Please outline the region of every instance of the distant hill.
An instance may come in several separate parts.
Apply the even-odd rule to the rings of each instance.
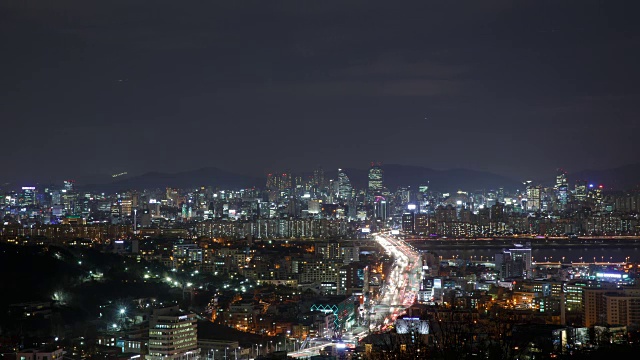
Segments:
[[[454,192],[462,189],[468,191],[483,189],[496,189],[500,187],[507,189],[516,189],[521,183],[507,177],[487,172],[465,169],[437,170],[425,167],[391,164],[383,165],[385,186],[393,191],[402,186],[410,186],[416,188],[420,185],[428,182],[430,188],[436,190]],[[85,186],[83,188],[94,189],[104,191],[119,191],[131,189],[148,189],[172,187],[181,188],[193,188],[201,186],[209,186],[233,189],[252,187],[263,187],[267,179],[236,174],[213,167],[208,167],[191,171],[172,173],[151,172],[137,176],[130,176],[110,183]],[[368,181],[368,169],[357,169],[344,169],[355,188],[366,188]],[[328,179],[337,178],[337,171],[327,171],[326,175]]]
[[[568,176],[570,183],[572,184],[577,180],[585,180],[596,185],[602,184],[608,190],[623,190],[635,188],[640,185],[640,163],[638,164],[632,164],[614,168],[601,170],[585,170],[570,174]]]
[[[437,170],[425,167],[393,164],[383,164],[385,186],[393,192],[400,186],[410,186],[415,188],[428,182],[430,189],[446,192],[453,192],[459,190],[471,191],[485,189],[496,189],[503,186],[507,191],[522,188],[522,183],[508,177],[488,172],[466,169]],[[130,189],[147,189],[173,187],[180,188],[193,188],[201,186],[208,186],[232,189],[255,187],[263,188],[266,178],[242,175],[230,172],[213,167],[207,167],[196,170],[174,173],[151,172],[141,175],[124,177],[108,183],[83,186],[81,188],[105,191],[120,191]],[[583,179],[595,184],[604,184],[606,189],[629,189],[640,185],[640,164],[633,164],[615,168],[602,170],[586,170],[569,174],[569,179],[571,183],[579,179]],[[368,169],[347,168],[345,171],[354,186],[360,189],[367,187],[368,179]],[[337,169],[333,171],[326,171],[326,179],[337,179]],[[545,179],[544,183],[551,185],[553,181]]]
[[[430,188],[438,191],[451,192],[461,190],[470,191],[482,189],[496,189],[500,187],[511,190],[520,187],[521,183],[513,179],[503,176],[487,172],[465,169],[436,170],[424,167],[393,164],[386,164],[382,166],[384,173],[384,185],[393,192],[400,186],[409,186],[416,188],[420,185],[428,183]],[[358,188],[366,188],[368,181],[368,170],[358,169],[345,169],[346,174],[348,175],[353,185]],[[337,178],[337,171],[326,173],[333,178]]]
[[[195,170],[176,173],[149,172],[138,176],[131,176],[110,183],[89,185],[81,187],[105,191],[119,191],[133,189],[139,190],[144,189],[151,189],[171,187],[180,188],[194,188],[202,186],[208,186],[232,189],[237,189],[257,186],[265,182],[260,178],[242,175],[211,167],[206,167]]]

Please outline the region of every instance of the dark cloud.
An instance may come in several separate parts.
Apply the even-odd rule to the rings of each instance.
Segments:
[[[213,165],[245,173],[259,173],[271,167],[305,169],[320,163],[332,167],[364,167],[371,159],[443,168],[464,167],[500,172],[517,178],[538,176],[559,166],[572,170],[613,166],[636,161],[639,146],[632,136],[637,131],[640,29],[631,2],[412,1],[408,2],[368,1],[331,2],[311,1],[186,1],[34,1],[5,1],[0,4],[0,83],[2,130],[6,159],[2,178],[11,179],[42,175],[54,177],[125,169],[132,173],[150,170],[174,170]]]

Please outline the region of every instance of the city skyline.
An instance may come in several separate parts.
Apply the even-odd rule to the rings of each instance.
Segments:
[[[386,2],[293,5],[281,3],[207,4],[191,8],[170,2],[136,3],[117,1],[104,2],[3,2],[0,43],[9,55],[0,59],[3,130],[6,168],[12,177],[46,174],[56,178],[88,173],[183,171],[209,165],[244,174],[263,174],[272,168],[303,168],[308,164],[348,168],[372,161],[441,168],[468,168],[528,179],[562,166],[570,171],[615,167],[635,162],[639,144],[632,138],[637,131],[638,95],[634,86],[640,79],[636,64],[640,54],[636,44],[640,31],[631,11],[621,4],[591,2],[513,5],[509,2],[464,2],[464,6],[424,1],[406,3],[402,8]]]
[[[358,183],[341,168],[335,174],[318,167],[310,177],[283,171],[268,174],[263,186],[238,187],[237,178],[227,178],[228,186],[214,186],[198,181],[193,183],[192,174],[182,178],[191,184],[157,183],[170,180],[157,174],[148,177],[156,183],[121,183],[116,190],[105,185],[93,188],[81,187],[73,180],[42,186],[24,186],[19,190],[6,190],[0,200],[5,212],[5,237],[23,236],[28,237],[45,231],[55,231],[59,226],[78,225],[87,236],[96,236],[101,239],[105,234],[89,234],[106,225],[123,237],[132,228],[136,237],[139,226],[148,230],[188,225],[202,236],[228,236],[242,238],[246,236],[295,238],[337,236],[353,236],[380,228],[403,229],[407,234],[461,238],[501,236],[535,236],[540,235],[557,237],[592,236],[632,236],[640,234],[638,219],[640,192],[638,188],[621,191],[579,179],[572,182],[567,172],[559,168],[552,185],[526,181],[516,188],[493,184],[480,188],[474,185],[456,187],[440,178],[434,177],[426,181],[419,177],[399,176],[406,182],[397,182],[398,173],[373,161]],[[455,178],[478,175],[456,172]],[[214,177],[221,174],[197,173],[201,177]],[[80,234],[74,230],[73,236]]]
[[[0,190],[0,360],[241,360],[570,359],[634,358],[640,348],[640,145],[636,138],[640,130],[640,24],[635,3],[598,0],[565,1],[461,0],[362,0],[344,1],[6,0],[0,2],[0,137],[3,151]]]

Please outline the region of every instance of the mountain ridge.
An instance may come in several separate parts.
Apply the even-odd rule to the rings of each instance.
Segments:
[[[93,189],[107,191],[153,189],[170,187],[183,188],[195,188],[201,186],[209,186],[233,189],[252,187],[260,188],[264,186],[266,179],[252,176],[238,174],[220,169],[216,167],[205,167],[192,170],[173,173],[154,171],[101,184],[92,184],[80,187],[86,189]],[[420,185],[428,183],[431,188],[441,191],[455,191],[463,189],[473,190],[503,187],[510,189],[515,187],[520,183],[504,176],[482,171],[465,169],[437,170],[425,167],[409,165],[388,164],[383,166],[385,186],[392,191],[402,186],[410,186],[416,188]],[[347,168],[343,169],[347,174],[356,188],[366,188],[368,179],[368,169]],[[326,179],[337,178],[337,170],[326,172]],[[310,176],[308,172],[295,173]]]
[[[196,188],[202,186],[210,186],[231,189],[238,189],[256,186],[260,178],[238,174],[220,169],[216,167],[203,167],[197,169],[173,173],[154,171],[147,172],[143,174],[135,176],[129,176],[125,178],[114,181],[101,184],[92,184],[80,187],[86,189],[104,189],[108,191],[138,190],[147,189],[156,189],[169,187],[180,188]]]
[[[612,168],[597,170],[588,169],[568,174],[570,184],[575,182],[577,180],[584,180],[597,185],[603,185],[606,190],[628,190],[640,186],[640,163],[633,164],[629,164]]]
[[[265,177],[240,174],[211,166],[184,171],[174,172],[151,171],[138,175],[127,175],[113,179],[104,177],[105,182],[97,181],[78,185],[79,189],[111,192],[116,191],[172,187],[181,188],[193,188],[205,186],[233,189],[254,187],[263,188],[266,181]],[[382,166],[384,173],[384,184],[391,191],[395,191],[398,187],[407,186],[415,188],[428,182],[430,189],[445,192],[454,192],[460,190],[470,191],[496,189],[503,187],[508,190],[522,189],[522,182],[505,176],[486,171],[461,168],[439,170],[427,167],[412,165],[386,164]],[[640,183],[640,163],[599,170],[588,169],[569,173],[568,177],[571,189],[576,180],[585,180],[596,185],[603,184],[607,190],[626,190],[638,187]],[[367,187],[368,169],[356,168],[344,168],[354,187],[361,189]],[[337,179],[337,169],[325,171],[325,179]],[[548,177],[541,184],[552,186],[555,182],[555,178]],[[293,172],[308,178],[313,172]]]

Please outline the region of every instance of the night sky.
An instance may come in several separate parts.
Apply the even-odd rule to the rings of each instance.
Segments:
[[[640,145],[638,138],[640,106],[640,26],[634,1],[418,1],[414,2],[330,1],[43,1],[0,1],[0,133],[3,148],[1,180],[59,178],[116,172],[178,171],[210,166],[255,176],[272,169],[309,170],[316,166],[366,168],[371,161],[443,168],[466,168],[490,171],[516,178],[552,176],[558,166],[574,171],[590,168],[606,168],[637,162]]]

